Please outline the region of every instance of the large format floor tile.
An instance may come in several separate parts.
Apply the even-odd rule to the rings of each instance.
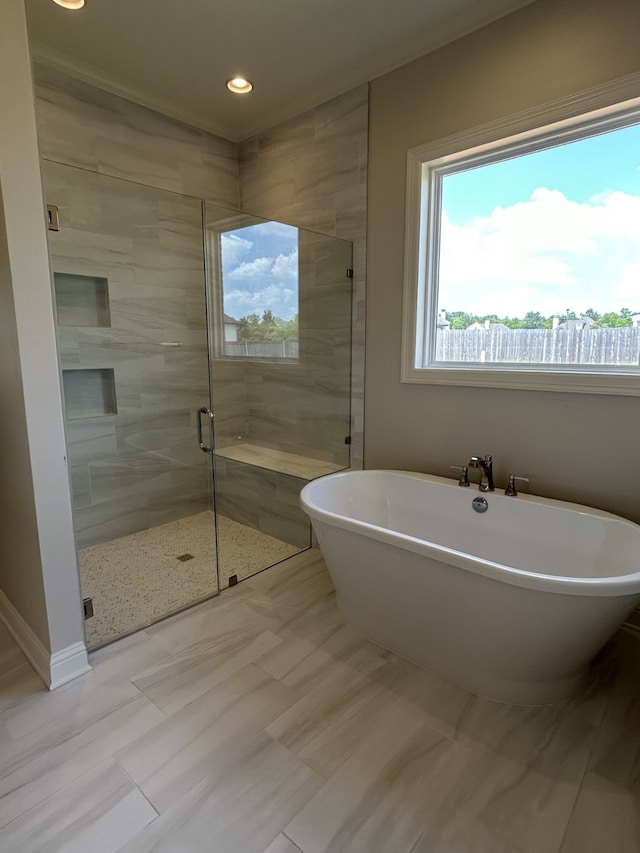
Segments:
[[[162,712],[130,684],[128,688],[121,686],[109,696],[98,692],[84,700],[79,696],[77,710],[67,710],[59,716],[54,707],[51,721],[40,703],[36,716],[43,721],[40,728],[21,736],[3,749],[0,761],[0,827],[44,800],[106,759],[119,749],[135,740],[164,718]],[[26,701],[21,707],[26,715],[30,710],[30,702]],[[52,701],[58,698],[55,693],[50,695]]]
[[[67,853],[83,853],[90,850],[94,853],[114,853],[157,817],[157,813],[120,767],[110,762],[105,762],[87,773],[0,829],[0,849],[32,853],[63,850]]]
[[[228,591],[228,595],[283,607],[287,607],[311,613],[327,611],[328,607],[334,609],[334,594],[332,585],[319,551],[310,550],[302,553],[250,578]]]
[[[129,853],[145,853],[150,850],[165,853],[199,853],[210,848],[218,853],[262,853],[265,847],[318,789],[322,780],[312,771],[264,733],[245,745],[234,766],[225,774],[204,779],[122,849]]]
[[[298,697],[290,689],[272,679],[256,667],[250,665],[221,682],[114,756],[157,809],[163,811],[203,779],[213,780],[224,776],[237,761],[248,741],[256,737],[265,727]]]
[[[213,599],[91,654],[92,672],[50,693],[44,690],[7,633],[0,627],[0,851],[7,853],[66,851],[204,853],[484,853],[636,853],[640,848],[640,633],[622,629],[598,660],[589,689],[567,704],[538,708],[509,706],[483,699],[366,641],[342,621],[322,558],[313,550],[264,571]]]

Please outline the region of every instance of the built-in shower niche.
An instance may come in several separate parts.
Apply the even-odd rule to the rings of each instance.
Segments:
[[[54,285],[57,319],[58,325],[63,326],[90,327],[107,327],[111,326],[108,286],[108,278],[57,272],[54,275]]]
[[[117,407],[114,374],[113,368],[102,368],[98,369],[70,369],[62,371],[66,414],[69,420],[98,417],[117,414]]]

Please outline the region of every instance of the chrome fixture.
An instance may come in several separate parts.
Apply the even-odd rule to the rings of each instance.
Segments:
[[[505,495],[510,496],[517,496],[518,492],[516,488],[515,481],[529,482],[529,478],[518,476],[514,474],[509,474],[508,479],[508,484],[505,490]]]
[[[481,478],[479,486],[480,491],[486,492],[495,490],[493,479],[492,460],[492,456],[487,454],[484,458],[477,456],[472,456],[469,461],[468,466],[476,468],[481,468],[482,472]]]
[[[55,231],[59,231],[60,229],[59,208],[54,205],[47,205],[47,220],[48,230]]]
[[[469,487],[468,470],[468,466],[463,466],[449,465],[450,469],[460,471],[460,477],[458,483],[459,486],[464,487]]]
[[[479,513],[485,513],[488,509],[488,501],[483,497],[475,497],[472,502],[472,506],[475,511]]]
[[[214,428],[213,424],[214,418],[214,413],[207,407],[200,407],[196,413],[196,421],[198,445],[202,452],[206,453],[213,454],[214,450]],[[201,415],[206,415],[208,419],[209,435],[209,445],[205,444],[203,436]]]

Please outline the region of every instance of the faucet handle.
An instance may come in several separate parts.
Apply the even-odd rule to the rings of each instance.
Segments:
[[[469,487],[468,471],[468,467],[464,466],[450,465],[450,469],[459,471],[461,472],[459,480],[458,485],[462,487]]]
[[[518,476],[514,474],[508,474],[508,484],[505,490],[505,495],[510,496],[517,496],[518,492],[516,488],[515,481],[520,481],[528,483],[530,482],[529,478]]]

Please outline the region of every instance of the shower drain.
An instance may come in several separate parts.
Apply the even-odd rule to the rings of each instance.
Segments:
[[[186,562],[195,558],[194,557],[193,555],[189,553],[184,553],[186,554],[179,555],[176,559],[182,562]]]

